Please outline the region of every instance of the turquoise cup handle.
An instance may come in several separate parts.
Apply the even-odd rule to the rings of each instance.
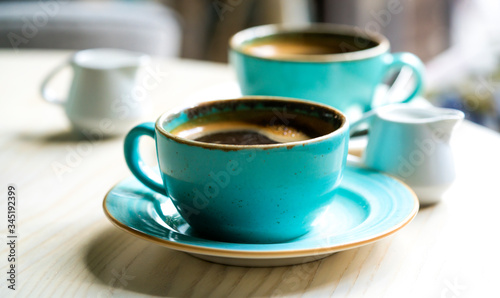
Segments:
[[[421,60],[415,55],[411,53],[405,52],[401,52],[399,53],[387,53],[383,60],[386,65],[385,72],[386,74],[392,69],[405,67],[406,66],[410,68],[415,76],[416,82],[414,89],[408,96],[398,103],[404,103],[408,102],[417,95],[422,92],[424,85],[423,80],[423,76],[425,68]],[[373,105],[372,108],[376,108]]]
[[[155,174],[142,159],[139,152],[139,141],[141,136],[148,136],[155,139],[155,123],[151,122],[146,122],[135,127],[129,132],[125,138],[124,147],[124,153],[127,165],[135,177],[145,185],[155,191],[166,196],[168,196],[162,182],[155,179]]]

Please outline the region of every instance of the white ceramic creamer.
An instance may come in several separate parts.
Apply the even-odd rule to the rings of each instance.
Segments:
[[[387,173],[401,179],[415,191],[422,205],[437,203],[455,179],[455,168],[453,154],[450,145],[450,138],[455,127],[464,117],[463,113],[457,110],[432,107],[424,108],[419,108],[406,104],[396,104],[382,107],[368,113],[361,119],[351,125],[350,132],[351,136],[364,125],[368,124],[368,141],[367,146],[360,160],[355,160],[351,155],[349,158],[350,162]]]
[[[126,132],[139,121],[145,112],[149,110],[151,105],[148,99],[140,87],[138,75],[140,68],[149,62],[149,56],[139,53],[117,49],[104,49],[92,49],[80,51],[74,54],[71,59],[53,70],[42,83],[41,90],[42,97],[48,102],[62,105],[70,122],[77,131],[83,132],[87,130],[94,133],[98,132],[104,135],[114,135]],[[66,99],[57,98],[52,89],[47,86],[51,79],[62,69],[69,65],[73,68],[73,79]]]

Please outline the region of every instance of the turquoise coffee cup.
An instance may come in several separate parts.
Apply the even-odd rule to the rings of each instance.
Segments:
[[[240,87],[243,95],[267,95],[300,98],[320,102],[334,107],[345,113],[348,118],[357,117],[376,106],[386,104],[387,98],[374,102],[375,92],[392,70],[407,66],[412,70],[415,78],[415,88],[400,102],[408,102],[423,90],[423,65],[419,58],[409,52],[389,53],[389,41],[382,35],[368,32],[356,27],[326,24],[316,24],[296,27],[273,25],[264,25],[243,30],[234,35],[230,41],[230,61],[236,72]],[[303,43],[310,44],[314,47],[309,54],[304,54]],[[249,47],[256,44],[265,45],[265,47],[255,48]],[[292,47],[283,48],[283,42]],[[274,43],[281,45],[281,50]]]
[[[133,128],[125,138],[124,151],[128,166],[137,179],[153,190],[170,198],[180,214],[200,236],[222,241],[248,243],[275,243],[289,240],[307,233],[316,218],[322,214],[331,203],[341,179],[348,152],[348,121],[340,111],[328,106],[300,100],[268,97],[249,97],[239,99],[207,102],[165,113],[154,123],[144,123]],[[203,116],[232,111],[247,111],[264,110],[273,111],[273,116],[266,120],[271,124],[282,123],[286,125],[299,121],[300,115],[309,115],[332,125],[333,129],[324,135],[303,141],[261,145],[230,145],[200,142],[180,137],[171,133],[175,127]],[[155,139],[161,179],[142,161],[138,147],[141,136],[148,136]]]

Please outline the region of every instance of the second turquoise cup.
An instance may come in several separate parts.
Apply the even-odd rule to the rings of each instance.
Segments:
[[[281,96],[306,99],[333,106],[346,114],[350,119],[387,102],[374,102],[375,92],[393,70],[403,67],[409,67],[415,76],[415,85],[406,98],[402,98],[400,102],[407,102],[422,92],[424,66],[418,57],[408,52],[390,53],[389,41],[382,35],[351,26],[323,24],[301,26],[267,25],[246,29],[234,35],[230,41],[230,61],[235,69],[240,86],[243,95],[258,95]],[[280,43],[292,43],[293,49],[282,51],[274,45],[276,41]],[[310,43],[317,47],[308,54],[297,51]],[[330,52],[318,52],[318,42],[332,47]],[[257,43],[265,46],[256,51],[249,51],[248,46]]]

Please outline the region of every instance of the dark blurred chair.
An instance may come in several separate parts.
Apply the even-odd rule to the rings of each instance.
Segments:
[[[142,52],[153,55],[166,56],[178,56],[181,48],[181,28],[178,16],[175,12],[161,4],[150,2],[131,3],[127,2],[68,2],[49,0],[32,2],[0,2],[0,48],[9,48],[13,49],[30,48],[55,49],[72,49],[76,50],[89,48],[106,47],[118,48]]]

